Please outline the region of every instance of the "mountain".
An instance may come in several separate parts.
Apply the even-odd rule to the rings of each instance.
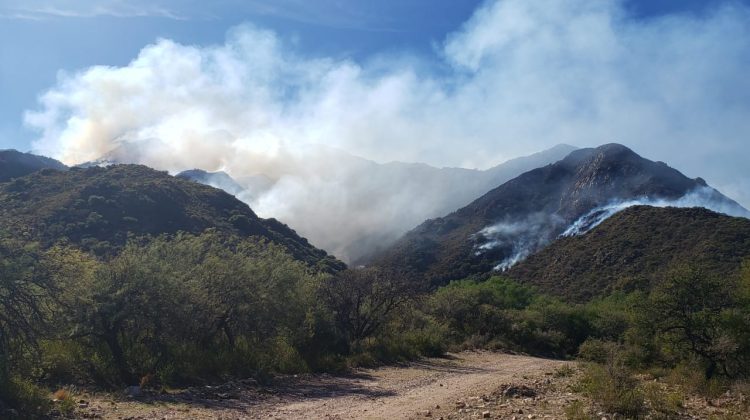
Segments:
[[[397,162],[379,163],[336,149],[315,145],[283,150],[271,161],[256,161],[238,158],[220,162],[225,173],[213,172],[218,168],[210,167],[183,172],[178,175],[209,185],[222,188],[245,202],[262,216],[278,217],[316,245],[353,264],[357,264],[389,246],[410,229],[427,219],[441,216],[462,207],[499,185],[529,170],[558,161],[574,150],[574,146],[560,145],[532,155],[513,159],[486,170],[434,167],[426,164]],[[84,165],[107,165],[115,163],[139,163],[176,173],[185,169],[166,159],[160,154],[144,153],[137,144],[124,144],[96,161]]]
[[[203,184],[212,186],[221,189],[230,194],[236,195],[243,191],[245,188],[232,178],[225,172],[221,171],[213,172],[209,172],[199,169],[193,169],[181,172],[176,175],[176,177],[190,180]]]
[[[702,208],[658,208],[647,206],[635,206],[618,213],[583,235],[562,238],[510,269],[506,275],[520,282],[534,285],[548,293],[558,295],[572,301],[584,302],[595,296],[607,294],[616,290],[646,289],[663,278],[668,271],[683,264],[701,268],[705,273],[725,278],[737,272],[743,260],[750,257],[750,220],[721,214]]]
[[[505,183],[464,207],[444,217],[426,221],[408,233],[393,246],[372,260],[373,265],[401,267],[412,271],[434,286],[476,274],[506,269],[543,247],[573,226],[581,219],[588,220],[597,209],[615,203],[650,200],[673,201],[695,196],[702,201],[711,203],[738,214],[748,214],[745,209],[706,185],[702,179],[690,179],[663,163],[644,159],[626,147],[618,144],[607,144],[600,147],[576,150],[560,161],[525,173]],[[586,232],[578,228],[577,233]]]
[[[329,271],[342,269],[344,264],[311,245],[286,225],[274,219],[260,219],[247,205],[221,190],[183,179],[139,165],[112,165],[107,167],[73,168],[64,172],[46,169],[0,185],[0,229],[24,238],[38,241],[48,246],[64,239],[98,255],[110,255],[120,249],[130,236],[154,235],[181,232],[201,233],[208,228],[248,236],[257,236],[282,245],[297,259]]]
[[[4,182],[14,178],[24,176],[42,169],[53,169],[63,171],[69,169],[65,165],[58,161],[53,159],[28,153],[24,153],[14,150],[0,150],[0,182]]]

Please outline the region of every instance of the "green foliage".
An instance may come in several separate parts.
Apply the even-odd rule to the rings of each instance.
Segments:
[[[106,168],[73,168],[67,171],[42,171],[0,185],[0,227],[18,237],[40,242],[45,248],[59,242],[68,242],[100,257],[111,258],[122,250],[131,237],[154,236],[184,232],[199,234],[209,229],[245,237],[252,236],[279,244],[296,259],[328,273],[344,269],[344,264],[312,246],[287,226],[273,219],[262,220],[245,204],[223,191],[194,182],[182,179],[140,165],[113,165]]]
[[[93,351],[93,359],[103,361],[92,376],[114,378],[113,382],[132,384],[144,375],[158,372],[165,381],[191,381],[202,377],[255,372],[259,370],[305,371],[318,355],[310,350],[309,342],[316,339],[316,322],[325,322],[310,316],[317,304],[314,294],[320,278],[278,246],[215,232],[209,232],[199,236],[180,234],[173,238],[159,237],[144,245],[129,242],[118,256],[105,264],[94,263],[87,279],[78,281],[64,296],[69,318],[68,336]]]
[[[579,384],[580,389],[605,411],[609,413],[616,413],[631,418],[639,417],[644,411],[644,395],[631,373],[620,361],[610,360],[606,365],[592,364],[586,368]]]
[[[592,315],[582,306],[573,306],[536,294],[534,289],[500,277],[493,277],[483,282],[468,280],[454,282],[436,291],[427,301],[426,310],[449,331],[452,342],[466,348],[483,347],[517,350],[540,355],[563,357],[575,354],[579,344],[592,334]]]
[[[707,276],[717,278],[730,278],[736,276],[744,259],[750,258],[750,220],[716,213],[702,208],[659,208],[639,206],[627,209],[613,216],[585,235],[559,239],[511,269],[507,276],[525,284],[531,284],[548,293],[569,301],[581,303],[617,292],[630,293],[638,290],[647,292],[663,281],[670,272],[686,263],[699,268]]]
[[[567,420],[589,420],[594,417],[587,415],[587,410],[583,402],[577,400],[570,403],[565,409],[565,415]]]
[[[743,296],[742,283],[730,279],[713,277],[693,268],[683,267],[670,273],[664,281],[653,290],[644,305],[640,307],[637,327],[642,336],[651,336],[662,359],[676,363],[694,359],[704,366],[706,378],[710,378],[717,374],[728,377],[735,377],[750,373],[750,344],[747,339],[750,335],[750,307],[742,302]]]
[[[6,404],[14,410],[18,414],[17,418],[29,419],[42,418],[46,415],[50,407],[48,393],[31,381],[22,379],[16,376],[6,378],[0,378],[0,409],[4,409],[3,404]]]

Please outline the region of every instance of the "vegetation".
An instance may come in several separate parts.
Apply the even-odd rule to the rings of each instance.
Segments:
[[[489,249],[477,249],[483,244],[481,231],[500,222],[513,226],[508,236],[516,240],[528,241],[532,250],[553,240],[584,213],[616,200],[635,199],[646,196],[654,198],[676,199],[695,189],[707,187],[701,179],[691,179],[663,163],[646,160],[622,145],[609,144],[592,149],[578,149],[558,162],[529,171],[495,188],[466,206],[446,216],[426,221],[370,261],[375,265],[393,269],[413,271],[417,279],[432,287],[439,287],[464,278],[492,273],[494,267],[515,252],[510,240],[495,244]],[[548,293],[558,293],[558,280],[581,281],[569,290],[587,290],[582,285],[590,282],[598,293],[602,288],[597,277],[581,279],[564,270],[564,274],[544,284],[552,287]],[[734,241],[732,236],[721,235],[716,242],[706,242],[707,246],[718,242],[720,255],[730,252]],[[737,204],[714,190],[709,198],[739,212],[743,209]],[[669,237],[669,228],[675,228],[680,232],[680,219],[666,225],[648,224],[660,228],[656,231]],[[641,249],[638,243],[631,242],[622,258],[632,257]],[[544,281],[548,278],[532,274],[518,278],[525,283],[529,281]],[[606,254],[605,265],[622,257],[616,253]],[[627,268],[627,259],[618,267]],[[555,265],[555,268],[568,269],[565,265]],[[549,258],[539,263],[542,269]],[[679,250],[678,245],[668,250]],[[747,247],[737,250],[747,251]]]
[[[0,183],[8,181],[14,178],[18,178],[43,169],[52,169],[62,171],[69,169],[65,165],[58,161],[53,159],[28,153],[24,153],[13,150],[0,150]]]
[[[703,275],[718,279],[729,278],[737,275],[743,260],[750,257],[750,220],[723,215],[701,208],[660,208],[639,206],[627,209],[613,216],[585,235],[560,239],[511,269],[508,275],[520,282],[534,285],[540,289],[569,301],[585,302],[594,297],[607,295],[617,291],[650,290],[686,261],[701,269]]]
[[[39,394],[29,380],[54,389],[70,383],[116,389],[128,385],[164,386],[219,381],[229,377],[254,376],[262,380],[271,372],[300,372],[343,369],[350,364],[373,364],[445,351],[434,323],[405,304],[416,297],[404,289],[408,279],[366,270],[345,271],[335,276],[313,269],[292,257],[283,246],[210,229],[200,235],[184,233],[129,241],[116,256],[103,260],[66,244],[44,249],[34,244],[22,245],[6,238],[0,245],[0,292],[3,298],[0,308],[0,402],[30,412],[28,406]]]
[[[283,246],[293,257],[315,268],[331,272],[345,268],[344,264],[311,245],[287,226],[273,219],[261,219],[245,204],[223,191],[176,177],[139,165],[114,165],[109,167],[73,168],[67,171],[44,170],[0,185],[0,228],[28,241],[35,241],[46,247],[59,243],[68,243],[101,257],[111,257],[119,253],[131,237],[154,236],[184,232],[199,234],[209,228],[241,236],[255,236]]]
[[[604,253],[640,249],[623,263],[608,259],[612,273],[602,271],[605,265],[588,264],[604,277],[596,281],[583,269],[553,284],[544,276],[521,282],[500,276],[466,278],[436,289],[425,286],[418,275],[386,267],[348,269],[276,221],[259,219],[249,208],[225,193],[138,166],[43,171],[0,185],[0,359],[0,415],[9,407],[29,417],[49,411],[49,391],[57,389],[58,411],[74,410],[75,402],[65,388],[71,384],[111,389],[135,385],[155,387],[210,383],[249,375],[265,381],[270,374],[342,370],[354,365],[373,365],[444,353],[447,349],[489,348],[562,358],[578,357],[589,362],[578,387],[603,410],[635,418],[645,413],[667,419],[680,410],[681,390],[714,395],[750,375],[750,262],[742,263],[747,242],[745,222],[696,209],[633,209],[603,224],[585,247],[570,239],[558,245],[583,258],[584,250],[599,247]],[[636,375],[658,371],[678,390],[640,384]],[[579,404],[569,409],[569,418],[585,418],[585,409]],[[674,217],[671,234],[657,230]],[[599,242],[599,236],[610,237],[612,251]],[[652,274],[635,278],[629,267]],[[665,241],[674,241],[680,249],[665,249]],[[572,376],[571,370],[559,370],[555,376]],[[595,291],[589,295],[575,291],[589,287]]]

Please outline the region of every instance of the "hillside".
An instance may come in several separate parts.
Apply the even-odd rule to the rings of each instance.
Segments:
[[[49,158],[28,153],[24,153],[14,150],[0,150],[0,182],[4,182],[14,178],[21,177],[45,168],[60,170],[67,170],[67,167],[59,161]]]
[[[750,219],[731,217],[701,208],[658,208],[646,206],[635,206],[618,213],[584,235],[558,239],[540,252],[531,256],[508,271],[508,276],[520,282],[533,285],[546,292],[564,297],[569,300],[583,302],[595,296],[619,290],[647,289],[664,277],[665,273],[681,264],[690,264],[702,268],[705,273],[727,278],[737,272],[743,259],[750,257]]]
[[[221,189],[230,194],[236,195],[246,189],[225,172],[221,171],[215,172],[209,172],[199,169],[189,170],[183,171],[175,175],[176,177],[194,181],[203,184],[215,187]]]
[[[427,221],[408,233],[392,247],[372,260],[374,265],[406,268],[424,277],[426,281],[435,286],[476,274],[507,268],[543,247],[562,233],[575,221],[597,207],[619,200],[648,199],[676,200],[693,191],[701,191],[703,200],[714,202],[739,213],[746,212],[742,207],[707,186],[703,180],[688,178],[666,164],[645,159],[622,145],[608,144],[597,148],[576,150],[560,161],[525,173],[503,184],[466,206],[444,217]]]
[[[261,215],[279,218],[318,246],[355,265],[395,242],[399,237],[424,220],[444,215],[466,205],[495,187],[526,171],[558,161],[576,148],[566,145],[558,145],[544,151],[513,159],[484,170],[446,167],[440,168],[421,163],[390,162],[380,163],[331,148],[312,146],[288,155],[273,164],[258,166],[245,160],[231,161],[223,166],[194,169],[179,167],[160,167],[160,160],[149,161],[134,147],[123,146],[94,162],[87,162],[84,167],[117,163],[141,163],[153,167],[177,172],[179,176],[220,188],[240,198]]]
[[[126,242],[129,236],[154,235],[181,231],[199,233],[209,228],[249,236],[259,236],[282,245],[297,259],[331,270],[343,268],[343,264],[323,251],[314,247],[284,224],[274,219],[260,219],[248,206],[221,190],[179,178],[139,165],[114,165],[109,167],[73,168],[68,171],[44,170],[0,185],[0,227],[19,236],[40,241],[47,246],[64,238],[99,255],[113,254]]]

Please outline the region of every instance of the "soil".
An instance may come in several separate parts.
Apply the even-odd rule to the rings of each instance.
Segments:
[[[490,352],[463,352],[442,358],[433,358],[407,364],[371,369],[358,369],[347,375],[294,375],[275,378],[272,385],[262,386],[251,380],[232,382],[216,387],[204,387],[159,394],[147,394],[136,400],[110,396],[84,396],[76,413],[78,417],[113,419],[282,419],[290,418],[325,419],[490,418],[527,419],[564,418],[564,407],[581,397],[570,393],[571,376],[557,373],[573,371],[560,368],[564,366],[573,367],[575,363]]]

